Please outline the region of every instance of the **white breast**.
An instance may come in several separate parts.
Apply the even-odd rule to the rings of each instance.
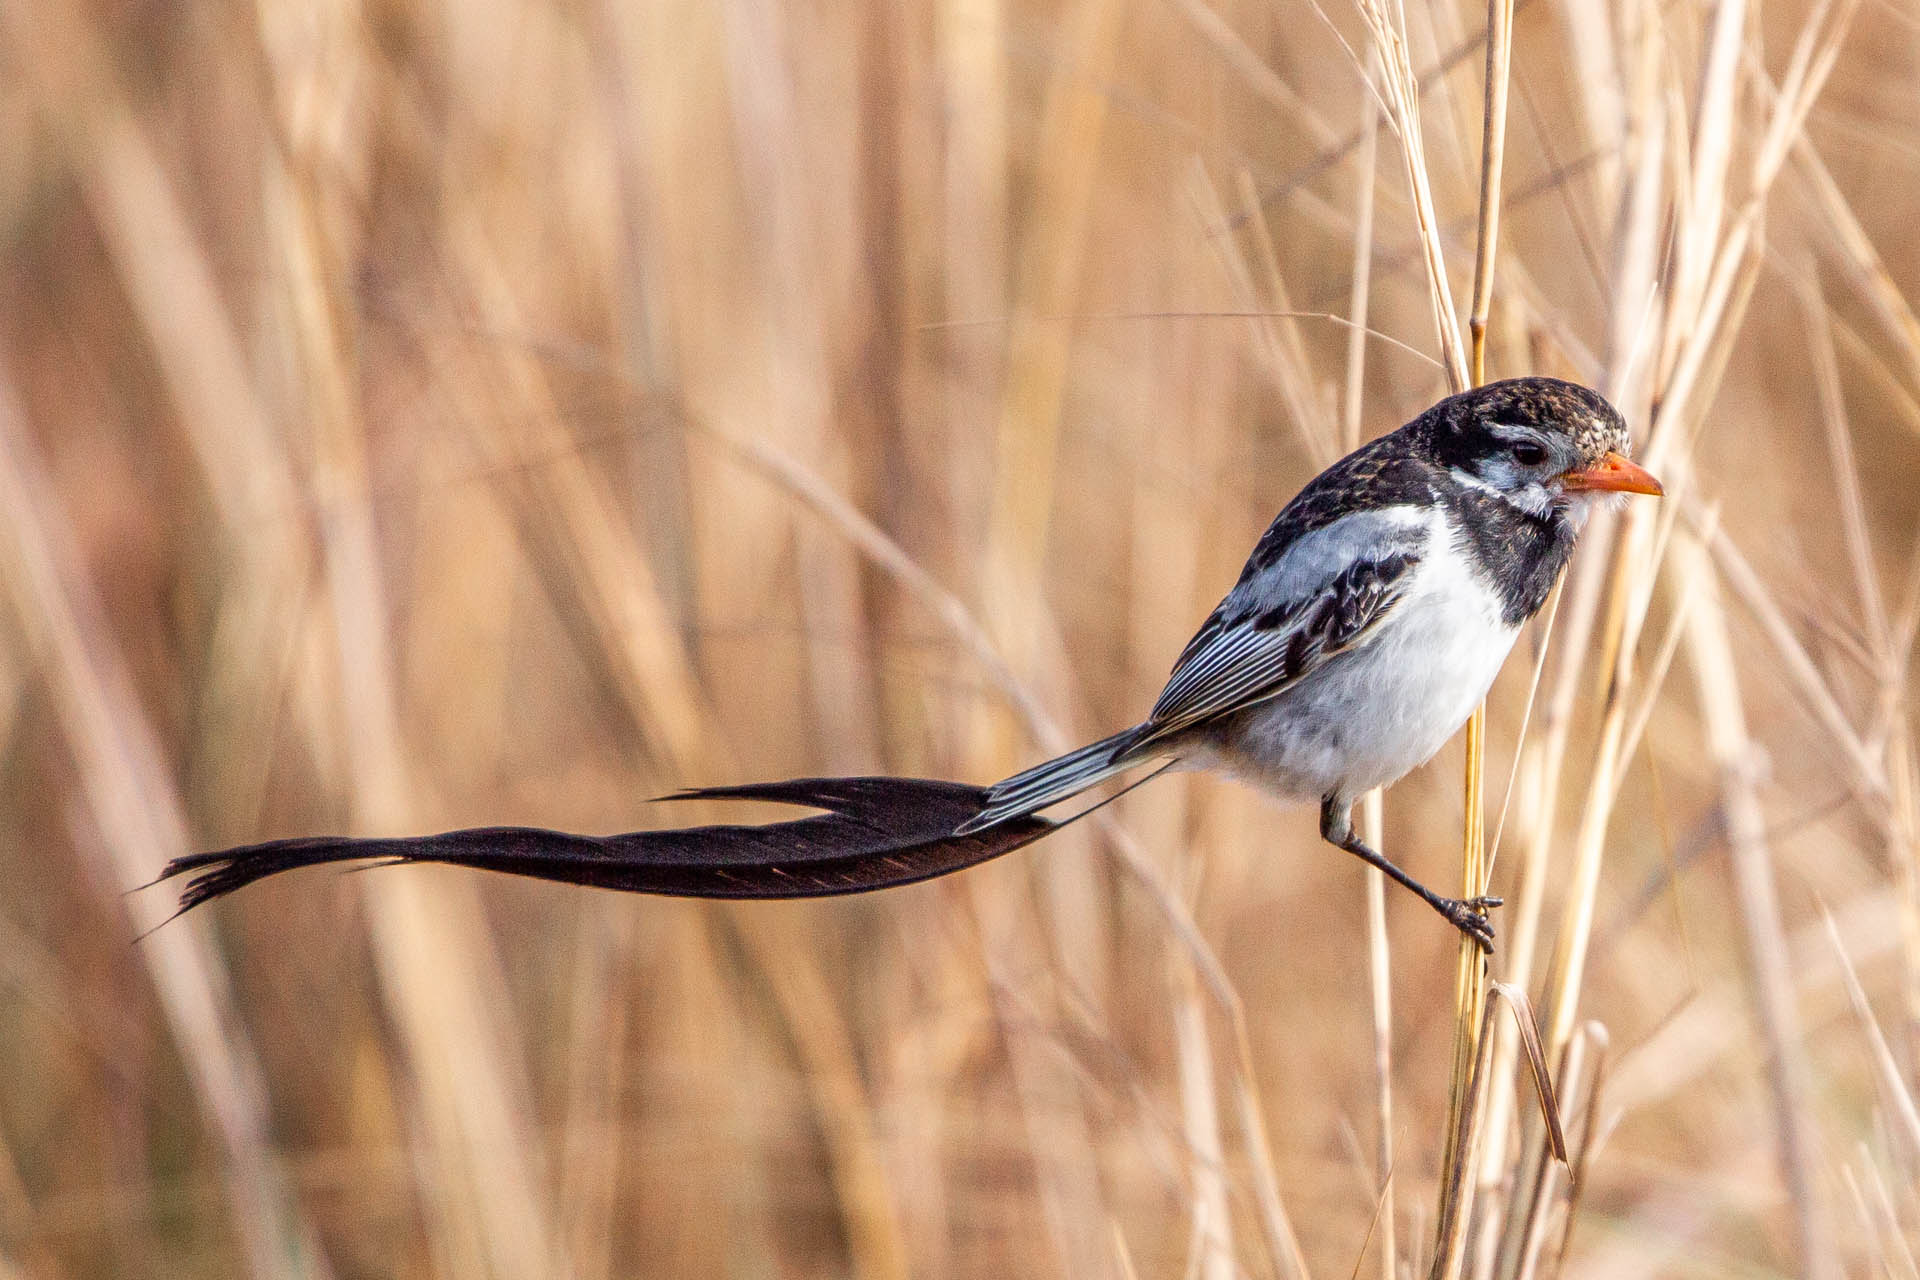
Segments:
[[[1334,658],[1285,693],[1224,722],[1198,765],[1220,767],[1281,797],[1305,800],[1336,794],[1347,798],[1392,782],[1431,757],[1459,729],[1487,691],[1511,649],[1518,629],[1502,622],[1500,602],[1447,535],[1439,512],[1430,517],[1428,546],[1402,600],[1374,634],[1356,648]]]

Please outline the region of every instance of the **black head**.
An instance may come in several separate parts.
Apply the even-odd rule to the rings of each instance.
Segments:
[[[1435,461],[1449,469],[1461,481],[1489,491],[1522,510],[1541,517],[1556,509],[1564,510],[1597,491],[1659,493],[1660,488],[1650,475],[1627,460],[1631,444],[1623,418],[1603,396],[1581,385],[1545,377],[1524,377],[1493,383],[1444,399],[1423,415]]]

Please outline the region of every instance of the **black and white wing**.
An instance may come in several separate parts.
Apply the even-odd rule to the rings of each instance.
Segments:
[[[1270,563],[1251,568],[1206,621],[1182,653],[1143,728],[1147,740],[1160,739],[1198,723],[1275,696],[1336,655],[1359,644],[1394,610],[1426,553],[1431,526],[1429,513],[1410,505],[1352,513],[1301,537]]]

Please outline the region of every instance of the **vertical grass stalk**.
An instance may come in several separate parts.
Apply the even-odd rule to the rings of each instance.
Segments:
[[[1461,1272],[1472,1200],[1473,1135],[1478,1132],[1477,1111],[1483,1103],[1474,1065],[1483,1061],[1481,1037],[1486,1034],[1487,961],[1470,939],[1460,938],[1456,978],[1456,1016],[1447,1143],[1442,1164],[1442,1193],[1433,1274],[1450,1280]],[[1512,0],[1489,0],[1482,128],[1482,157],[1470,334],[1469,377],[1475,386],[1485,381],[1485,350],[1498,238],[1498,221],[1505,140],[1506,104],[1511,62]],[[1488,891],[1484,820],[1484,747],[1486,714],[1484,701],[1473,713],[1466,726],[1463,792],[1462,896],[1472,898]]]

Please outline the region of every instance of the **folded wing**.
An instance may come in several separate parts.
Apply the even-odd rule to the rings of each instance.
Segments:
[[[1386,539],[1367,549],[1310,593],[1289,597],[1263,592],[1258,577],[1242,583],[1207,620],[1180,658],[1144,726],[1142,745],[1163,739],[1193,725],[1278,695],[1333,657],[1364,642],[1404,596],[1421,558],[1421,548],[1412,538]]]

